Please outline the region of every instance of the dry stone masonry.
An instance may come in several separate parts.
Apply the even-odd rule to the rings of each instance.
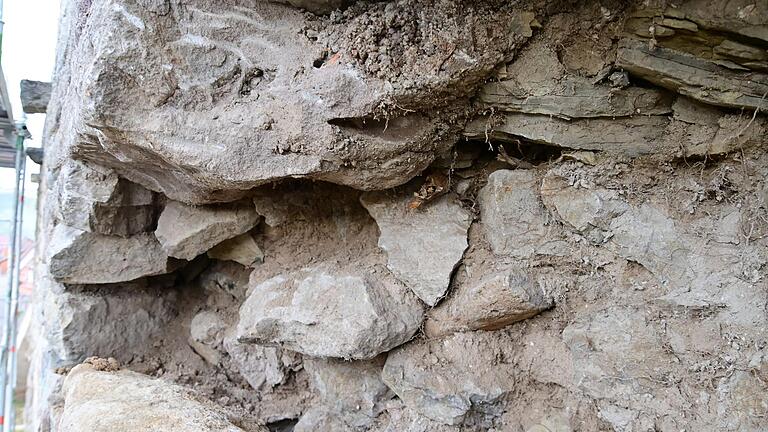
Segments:
[[[33,432],[192,431],[399,432],[768,431],[768,117],[768,2],[752,0],[606,1],[310,0],[63,0],[56,71],[47,114],[40,193],[37,280],[25,419]],[[30,82],[29,113],[38,111]]]

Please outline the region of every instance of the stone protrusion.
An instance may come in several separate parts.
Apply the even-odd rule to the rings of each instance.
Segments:
[[[96,234],[60,224],[54,229],[48,248],[48,260],[50,273],[56,281],[68,284],[105,284],[132,281],[144,277],[169,273],[177,266],[167,255],[153,234],[144,233],[126,238]]]
[[[199,206],[192,206],[177,202],[170,201],[160,215],[155,233],[159,241],[168,255],[182,259],[191,260],[224,241],[240,235],[252,229],[258,222],[258,216],[251,205],[243,204],[238,204]]]
[[[68,375],[63,384],[64,408],[57,431],[66,432],[109,432],[118,431],[197,432],[244,432],[231,423],[226,412],[212,403],[197,397],[191,391],[179,386],[126,370],[111,372],[96,370],[93,365],[83,364],[75,367]]]
[[[233,261],[248,267],[252,267],[264,261],[264,254],[256,242],[250,234],[246,233],[224,241],[211,249],[206,253],[210,258],[227,261]]]
[[[378,275],[357,273],[347,270],[333,270],[321,266],[289,274],[276,276],[265,281],[251,281],[250,295],[240,309],[240,319],[237,329],[237,337],[240,342],[274,345],[297,351],[306,355],[318,357],[334,357],[348,359],[370,359],[409,340],[420,327],[423,317],[423,310],[418,300],[406,288],[382,271]]]
[[[62,168],[58,181],[59,217],[64,224],[86,231],[100,234],[121,236],[125,237],[150,230],[154,224],[155,210],[153,192],[119,177],[114,171],[89,164],[72,161]]]
[[[21,80],[20,85],[20,95],[23,111],[28,114],[45,113],[51,97],[52,85],[50,82],[45,82],[29,80]]]
[[[434,337],[458,331],[487,330],[497,330],[518,321],[530,318],[553,306],[553,301],[534,278],[524,271],[517,268],[489,275],[477,282],[468,286],[459,286],[450,298],[441,306],[430,311],[425,327],[427,334]]]

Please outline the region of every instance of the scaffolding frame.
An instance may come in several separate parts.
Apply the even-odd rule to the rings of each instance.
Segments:
[[[9,241],[10,249],[8,259],[8,279],[2,302],[4,323],[0,340],[0,424],[3,432],[12,432],[15,428],[16,420],[14,405],[14,394],[17,382],[17,366],[18,354],[17,345],[18,307],[21,267],[22,232],[25,182],[26,172],[26,156],[24,150],[24,140],[26,132],[22,124],[16,129],[14,204],[14,209],[11,224],[11,237]]]

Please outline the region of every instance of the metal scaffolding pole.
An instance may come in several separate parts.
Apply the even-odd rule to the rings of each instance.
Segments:
[[[17,130],[15,164],[16,182],[14,190],[14,211],[12,221],[11,238],[9,242],[10,250],[8,261],[8,282],[3,300],[4,322],[2,337],[0,341],[0,400],[0,423],[3,427],[3,432],[11,432],[14,426],[13,409],[13,393],[15,386],[15,374],[10,374],[16,370],[16,349],[15,345],[16,321],[16,314],[18,306],[18,296],[20,271],[21,239],[22,235],[24,183],[26,162],[24,151],[24,131],[20,126]]]

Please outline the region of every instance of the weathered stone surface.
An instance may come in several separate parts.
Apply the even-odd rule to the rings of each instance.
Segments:
[[[251,267],[263,262],[264,258],[263,252],[250,234],[246,233],[226,240],[215,246],[207,252],[208,256],[213,259],[234,261],[247,267]]]
[[[83,230],[108,235],[128,236],[149,230],[153,224],[155,214],[153,193],[140,186],[120,178],[111,170],[75,161],[71,161],[60,170],[58,182],[59,218],[65,224]]]
[[[390,353],[385,364],[382,375],[383,380],[405,403],[408,407],[433,420],[450,425],[460,425],[468,414],[499,414],[499,408],[496,404],[509,390],[509,383],[514,382],[513,364],[498,363],[502,348],[493,338],[493,332],[474,332],[469,333],[458,333],[446,338],[411,343]]]
[[[527,257],[541,251],[546,251],[557,246],[556,242],[550,244],[549,235],[551,228],[548,224],[548,215],[539,198],[535,172],[528,170],[499,170],[489,175],[488,184],[479,192],[478,201],[481,212],[482,227],[494,253],[498,255],[508,255],[516,257]]]
[[[50,293],[45,297],[45,302],[42,306],[48,330],[47,340],[51,343],[59,359],[66,363],[81,361],[90,356],[114,357],[124,361],[130,360],[135,353],[148,349],[147,344],[163,335],[165,328],[177,314],[174,303],[177,299],[174,292],[160,288],[149,289],[140,284],[132,284],[103,287],[99,293],[65,291],[59,287],[56,294]],[[41,284],[53,284],[47,277],[42,279]]]
[[[712,62],[667,48],[650,49],[648,43],[630,39],[624,39],[620,42],[617,54],[617,66],[624,68],[632,74],[656,84],[705,103],[726,107],[757,109],[763,105],[765,96],[768,92],[768,76],[757,72],[740,73],[729,70]]]
[[[192,432],[243,432],[240,428],[233,425],[219,407],[195,396],[191,391],[177,385],[150,378],[144,375],[124,370],[115,372],[98,371],[91,365],[82,364],[77,366],[70,372],[65,380],[63,390],[65,401],[64,410],[58,430],[62,432],[83,432],[146,431],[169,432],[187,431]]]
[[[28,114],[45,113],[51,97],[52,86],[50,82],[44,82],[28,80],[21,80],[20,84],[21,88],[20,95],[23,111]]]
[[[691,0],[672,5],[662,2],[649,3],[646,8],[639,8],[632,12],[625,23],[625,33],[655,40],[656,45],[681,51],[712,61],[734,70],[768,70],[768,65],[765,61],[768,57],[764,47],[768,40],[768,29],[765,25],[768,20],[768,5],[744,0],[733,2],[726,0]]]
[[[588,79],[580,77],[567,77],[548,88],[538,88],[535,95],[520,86],[517,80],[508,80],[489,83],[482,87],[478,97],[480,103],[496,110],[553,116],[567,120],[577,118],[622,117],[637,115],[659,115],[671,113],[672,98],[660,90],[635,87],[620,89],[595,85]]]
[[[515,322],[529,318],[551,307],[553,302],[534,277],[520,269],[510,269],[497,273],[488,275],[470,286],[461,285],[443,305],[430,311],[425,327],[426,333],[430,336],[435,337],[458,331],[485,330],[497,330]]]
[[[607,240],[612,234],[609,227],[612,220],[627,211],[629,207],[620,197],[617,192],[603,189],[589,189],[570,182],[567,178],[549,172],[542,181],[541,192],[542,200],[555,215],[572,227],[583,234],[595,244],[600,244]]]
[[[209,206],[192,206],[172,201],[166,205],[159,218],[155,235],[168,255],[182,259],[191,260],[220,243],[244,233],[254,227],[258,221],[258,216],[252,206],[241,204],[213,205]]]
[[[148,6],[135,0],[112,0],[92,3],[74,10],[70,34],[60,43],[62,51],[76,53],[60,65],[55,100],[77,109],[64,110],[57,132],[74,155],[116,169],[123,176],[178,201],[202,204],[240,199],[251,188],[285,178],[304,177],[367,189],[383,189],[403,184],[427,167],[438,154],[445,153],[456,140],[443,118],[428,111],[443,101],[471,93],[492,68],[532,34],[533,13],[519,10],[489,10],[481,4],[473,14],[477,19],[446,22],[437,14],[424,13],[424,8],[441,9],[464,4],[394,4],[390,6],[426,37],[415,39],[426,48],[398,54],[397,71],[389,56],[360,58],[355,52],[368,50],[358,44],[374,23],[386,33],[391,26],[383,16],[383,4],[371,16],[349,17],[339,22],[325,21],[320,25],[298,10],[264,1],[230,4],[207,0],[196,0],[180,7],[162,1]],[[454,34],[460,50],[442,45],[430,29],[437,24]],[[381,109],[396,100],[402,105],[406,99],[417,112]],[[290,1],[311,8],[331,2]],[[324,38],[318,41],[318,26]]]
[[[766,303],[766,296],[756,284],[762,277],[755,270],[766,262],[766,256],[756,252],[750,260],[742,260],[733,243],[708,242],[699,232],[691,232],[657,206],[649,204],[630,205],[615,192],[602,188],[581,188],[570,185],[563,177],[575,174],[562,168],[548,174],[541,191],[554,214],[596,243],[603,243],[621,257],[640,264],[653,274],[662,285],[669,288],[669,293],[657,297],[657,301],[672,307],[693,308],[715,308],[717,315],[733,324],[753,326],[768,319],[761,310]],[[732,212],[723,219],[713,221],[719,231],[733,216]]]
[[[290,274],[277,276],[265,281],[251,280],[251,293],[240,309],[240,319],[237,329],[237,339],[243,342],[278,345],[310,356],[352,359],[370,359],[409,340],[419,328],[423,317],[423,309],[417,299],[408,292],[406,288],[381,271],[377,274],[361,274],[355,271],[330,269],[320,266]]]
[[[432,202],[415,209],[409,207],[408,203],[414,198],[409,194],[394,196],[389,192],[365,194],[361,198],[361,202],[375,220],[380,229],[379,246],[387,253],[389,269],[423,301],[432,307],[446,294],[452,273],[468,245],[467,234],[472,218],[453,195],[441,197]]]
[[[349,0],[272,0],[278,3],[290,4],[291,6],[307,10],[319,14],[324,14],[340,8],[349,3]]]
[[[145,233],[126,238],[96,234],[59,224],[54,230],[47,252],[50,273],[57,281],[69,284],[104,284],[131,281],[143,277],[168,273],[174,269],[175,265],[168,257],[152,233]]]
[[[223,346],[229,356],[233,366],[246,380],[254,390],[264,391],[286,381],[288,369],[298,369],[301,365],[301,361],[298,355],[278,348],[246,344],[238,342],[233,331],[227,331],[224,337]]]
[[[189,341],[190,347],[208,362],[213,365],[217,365],[220,360],[220,355],[216,345],[221,345],[221,335],[228,327],[220,315],[212,311],[204,310],[196,314],[190,323],[190,332]]]
[[[503,142],[518,142],[520,138],[533,142],[580,150],[594,150],[623,153],[632,156],[658,152],[678,148],[680,144],[666,141],[664,135],[670,120],[662,116],[641,116],[613,119],[597,118],[568,121],[547,116],[519,114],[513,113],[492,117],[481,117],[470,122],[464,132],[465,136],[472,139],[481,140],[491,139]],[[595,134],[594,130],[600,130],[601,134]]]
[[[370,361],[347,361],[331,359],[306,359],[304,365],[311,377],[313,388],[319,397],[314,406],[302,416],[295,428],[295,432],[307,432],[323,430],[323,424],[332,421],[338,425],[339,430],[352,430],[369,429],[378,415],[385,409],[385,403],[395,395],[381,380],[381,371],[386,357],[379,357]]]

